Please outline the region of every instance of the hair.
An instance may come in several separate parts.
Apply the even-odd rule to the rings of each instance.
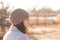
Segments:
[[[23,32],[25,35],[26,31],[26,28],[23,23],[22,21],[21,23],[20,23],[16,25],[15,25],[19,31]]]

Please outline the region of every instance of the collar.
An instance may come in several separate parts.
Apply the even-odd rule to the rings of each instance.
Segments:
[[[11,31],[15,31],[20,32],[16,27],[17,26],[11,25],[9,30]]]

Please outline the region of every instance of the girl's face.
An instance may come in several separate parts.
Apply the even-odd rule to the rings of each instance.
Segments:
[[[25,19],[23,22],[25,27],[29,27],[29,23],[28,19]]]
[[[25,28],[26,26],[26,32],[28,33],[32,32],[31,31],[28,19],[26,19],[23,21]]]

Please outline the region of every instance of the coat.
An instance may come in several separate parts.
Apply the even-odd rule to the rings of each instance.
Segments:
[[[3,40],[29,40],[29,37],[25,34],[18,30],[15,26],[11,25],[11,26],[8,32],[4,35]]]

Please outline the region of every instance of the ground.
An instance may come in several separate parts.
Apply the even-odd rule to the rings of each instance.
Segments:
[[[46,27],[42,28],[36,28],[32,30],[34,30],[36,31],[32,33],[36,33],[29,36],[31,36],[31,40],[60,40],[60,28],[53,28]]]

